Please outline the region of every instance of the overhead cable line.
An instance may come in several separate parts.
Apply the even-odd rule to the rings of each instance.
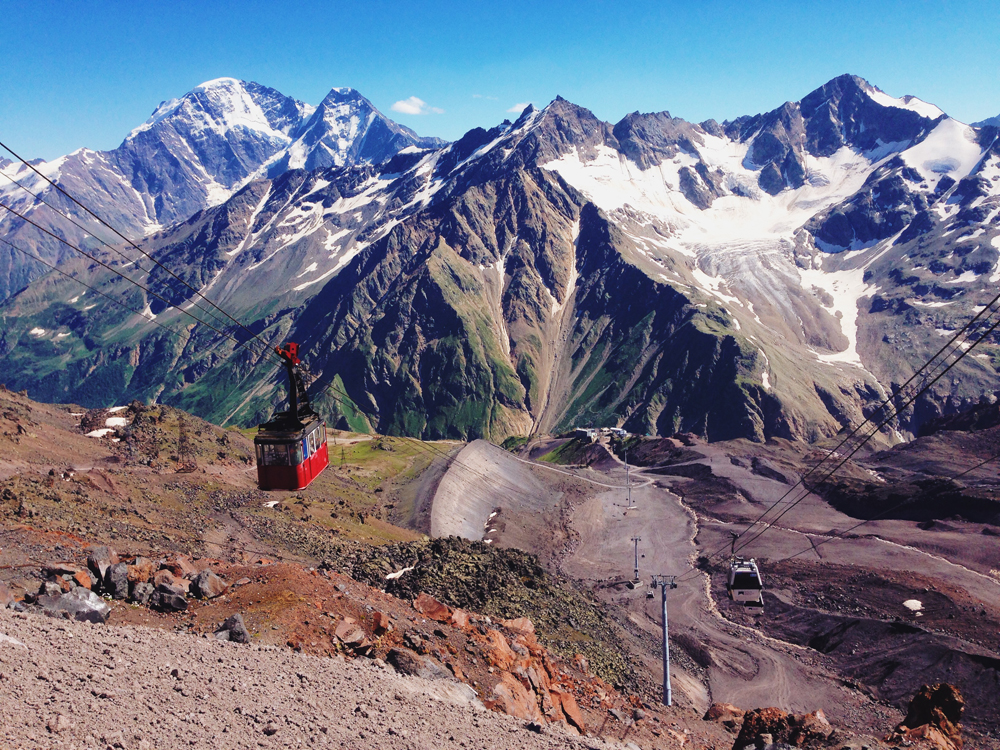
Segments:
[[[181,334],[166,326],[152,318],[147,317],[144,313],[126,305],[120,301],[93,286],[47,262],[38,256],[17,246],[4,238],[0,238],[0,242],[30,257],[48,267],[52,270],[78,283],[122,308],[139,316],[151,323],[158,326],[171,335],[181,338]]]
[[[854,428],[814,466],[740,533],[737,538],[742,538],[756,526],[764,522],[764,518],[781,504],[801,486],[807,491],[805,495],[789,503],[765,528],[769,528],[775,521],[808,496],[811,492],[805,482],[826,463],[841,455],[841,450],[848,446],[847,458],[840,461],[819,483],[825,481],[851,457],[855,454],[879,431],[894,419],[956,364],[976,345],[986,338],[999,324],[993,323],[984,333],[941,372],[936,372],[952,353],[967,342],[956,342],[978,323],[987,322],[1000,311],[994,309],[983,320],[979,320],[1000,300],[1000,294],[997,294],[943,346],[901,386],[889,396],[864,420]],[[879,414],[886,411],[888,415],[868,434],[861,437],[857,445],[850,446],[851,441],[858,437],[863,428],[877,418]],[[731,545],[727,543],[708,555],[712,558],[730,549]],[[920,388],[906,396],[907,389],[923,376]],[[907,401],[901,405],[886,409],[896,400],[905,394]],[[740,550],[759,537],[759,533],[747,542],[741,545]],[[946,356],[932,367],[942,354]]]
[[[4,209],[58,241],[62,243],[123,279],[131,283],[148,294],[160,300],[168,307],[175,309],[183,314],[204,325],[218,334],[235,342],[238,348],[248,342],[241,342],[234,336],[219,329],[194,315],[189,311],[175,305],[157,293],[121,273],[116,269],[38,224],[14,209],[0,201],[0,208]],[[260,356],[260,352],[250,349],[252,353]]]
[[[40,177],[124,241],[167,273],[190,289],[196,295],[202,299],[248,333],[253,338],[261,342],[270,353],[272,349],[271,344],[267,342],[236,318],[232,316],[206,297],[197,289],[145,251],[134,242],[119,231],[97,214],[70,194],[59,185],[41,172],[33,165],[0,141],[1,147],[33,171]]]
[[[115,246],[95,234],[89,229],[78,222],[70,215],[50,203],[41,195],[34,192],[25,185],[4,173],[4,177],[23,190],[54,212],[61,216],[82,231],[92,236],[102,245],[126,261],[126,265],[133,265],[145,274],[150,274],[150,270],[140,265],[137,260],[130,258]],[[212,316],[215,321],[222,322],[217,313],[203,307],[196,302],[191,301],[192,306]],[[173,287],[167,286],[170,291],[176,291]]]
[[[864,446],[879,430],[887,424],[906,408],[913,404],[917,398],[929,389],[942,377],[956,365],[979,343],[992,333],[1000,324],[1000,317],[976,340],[971,343],[968,349],[963,349],[956,359],[911,396],[900,406],[896,408],[860,442],[847,453],[836,466],[829,470],[817,484],[821,484],[826,481]],[[763,529],[737,547],[736,551],[742,550],[757,539],[800,502],[809,494],[808,488],[803,484],[806,493],[803,497],[791,504],[775,517],[767,523]]]

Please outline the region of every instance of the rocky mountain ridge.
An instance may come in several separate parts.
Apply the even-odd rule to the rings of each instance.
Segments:
[[[386,118],[361,93],[349,88],[333,89],[317,108],[256,83],[221,78],[198,85],[182,97],[162,102],[145,122],[131,131],[119,147],[109,151],[79,150],[49,162],[37,160],[32,165],[134,240],[184,220],[198,211],[224,202],[248,182],[264,175],[276,176],[289,169],[381,162],[408,146],[437,147],[444,143],[438,139],[422,139],[412,131]],[[1,163],[0,198],[4,203],[55,228],[70,241],[96,247],[88,232],[115,242],[119,240],[85,214],[78,219],[86,228],[80,229],[39,204],[42,199],[77,216],[81,212],[25,165],[9,162]],[[67,257],[72,251],[4,213],[0,218],[0,237],[15,242],[50,261]],[[45,269],[6,247],[0,253],[0,301],[15,292]],[[16,182],[31,190],[39,199],[21,189]]]
[[[585,423],[622,425],[635,432],[668,435],[684,429],[712,439],[785,437],[817,440],[858,422],[989,301],[998,269],[999,162],[996,127],[968,127],[915,97],[893,98],[858,77],[842,76],[770,113],[724,122],[688,123],[664,113],[629,115],[613,127],[564,99],[436,150],[405,149],[383,165],[335,166],[251,181],[229,200],[147,240],[148,246],[198,287],[276,343],[289,337],[302,343],[324,408],[356,429],[434,437],[493,437],[557,430]],[[39,397],[97,403],[110,391],[175,403],[215,419],[253,423],[280,399],[280,382],[245,351],[225,361],[233,346],[199,325],[181,347],[141,318],[106,310],[81,319],[84,302],[61,281],[35,285],[3,306],[11,325],[0,346],[15,385],[34,388]],[[925,420],[995,396],[999,350],[990,338],[884,435],[885,442],[915,433]],[[132,291],[131,306],[180,324],[177,313]],[[175,289],[168,292],[178,304],[191,296]]]

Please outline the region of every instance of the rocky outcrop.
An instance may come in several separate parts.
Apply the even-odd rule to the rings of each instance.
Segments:
[[[835,732],[821,709],[808,714],[790,714],[775,707],[750,710],[745,715],[738,735],[732,750],[743,750],[747,747],[764,747],[768,745],[784,743],[800,747],[819,742],[823,744]]]
[[[955,686],[945,683],[924,686],[911,699],[905,720],[885,739],[889,742],[900,743],[915,743],[937,750],[961,750],[963,743],[960,723],[965,703],[961,693]]]

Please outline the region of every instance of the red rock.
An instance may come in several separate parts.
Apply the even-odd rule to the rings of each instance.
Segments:
[[[392,631],[393,627],[392,622],[388,615],[379,611],[373,612],[373,632],[377,635],[383,635],[388,632]]]
[[[150,582],[153,578],[156,571],[156,567],[154,563],[148,560],[144,560],[140,563],[137,559],[137,563],[127,567],[127,578],[129,583],[141,583]]]
[[[589,673],[589,662],[586,657],[581,654],[576,654],[573,658],[573,662],[577,669],[585,673]]]
[[[510,669],[518,659],[517,655],[510,647],[504,635],[495,629],[492,629],[487,632],[487,643],[484,651],[484,655],[489,663],[494,666],[504,670]]]
[[[164,567],[172,572],[176,577],[181,578],[192,577],[199,572],[187,556],[180,554],[175,554],[166,560]]]
[[[495,705],[511,716],[530,721],[537,721],[542,719],[534,693],[525,688],[523,684],[508,672],[502,672],[500,681],[494,688],[494,694],[496,698]]]
[[[164,585],[177,586],[179,582],[178,578],[174,575],[172,571],[168,569],[161,569],[153,575],[152,583],[156,586]]]
[[[441,622],[447,622],[451,617],[452,613],[451,609],[431,596],[425,593],[420,593],[413,603],[414,609],[422,614],[429,619]]]
[[[521,635],[534,635],[535,631],[532,621],[529,618],[523,617],[502,621],[502,624],[509,629]]]
[[[73,578],[79,586],[89,590],[92,588],[93,583],[88,572],[80,570],[75,575],[74,573]]]
[[[572,693],[553,687],[550,691],[554,702],[558,700],[562,711],[565,715],[569,723],[575,727],[582,733],[586,732],[584,718]]]
[[[451,625],[460,629],[464,629],[469,626],[470,617],[468,612],[463,611],[465,610],[456,609],[452,613],[450,620]]]

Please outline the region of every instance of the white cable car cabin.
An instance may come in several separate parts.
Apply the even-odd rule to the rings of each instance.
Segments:
[[[727,584],[728,597],[735,602],[742,604],[746,607],[763,611],[763,588],[762,581],[757,564],[754,559],[747,560],[737,557],[731,560]]]

